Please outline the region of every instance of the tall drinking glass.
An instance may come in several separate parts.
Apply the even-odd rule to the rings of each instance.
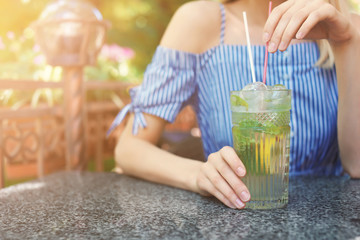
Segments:
[[[232,120],[233,146],[239,157],[246,167],[247,174],[242,180],[249,190],[251,195],[251,201],[246,204],[246,208],[257,209],[263,209],[280,208],[286,206],[288,202],[288,177],[289,167],[290,127],[291,91],[281,85],[277,85],[264,90],[249,90],[233,91],[230,96],[231,102]]]

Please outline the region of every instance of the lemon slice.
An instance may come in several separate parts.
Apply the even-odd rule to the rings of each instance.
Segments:
[[[256,147],[255,152],[256,159],[258,159],[257,162],[259,161],[260,166],[257,165],[257,169],[261,170],[261,172],[269,174],[275,174],[277,169],[278,169],[277,165],[279,164],[276,158],[278,158],[278,155],[275,156],[274,154],[276,144],[276,138],[280,136],[268,136],[263,139],[260,140],[258,147]],[[283,141],[281,137],[279,141]],[[271,159],[274,158],[275,157],[275,159]]]

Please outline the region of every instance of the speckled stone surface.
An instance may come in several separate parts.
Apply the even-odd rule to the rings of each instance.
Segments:
[[[289,204],[285,209],[267,210],[233,210],[226,207],[215,199],[203,197],[197,194],[112,173],[66,172],[60,172],[37,181],[26,183],[0,190],[0,239],[333,239],[357,239],[360,235],[360,180],[350,180],[346,178],[294,178],[290,180]]]

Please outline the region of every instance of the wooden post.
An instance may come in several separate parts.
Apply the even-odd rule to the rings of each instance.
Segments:
[[[83,79],[83,67],[63,67],[64,95],[64,116],[65,120],[66,154],[66,169],[69,170],[74,169],[83,170],[86,164],[85,153],[86,148],[85,146],[86,142],[85,135],[85,109],[84,107],[85,103],[85,99]]]
[[[36,133],[38,137],[39,141],[38,143],[39,145],[37,157],[37,174],[40,179],[44,177],[44,141],[43,132],[41,124],[41,118],[39,117],[35,119],[36,129]]]
[[[104,138],[103,133],[103,122],[104,120],[101,114],[97,114],[96,117],[96,119],[98,123],[96,126],[96,137],[95,141],[96,147],[95,163],[95,167],[96,171],[101,172],[105,169],[104,168],[103,163],[104,165],[103,158],[103,142]]]

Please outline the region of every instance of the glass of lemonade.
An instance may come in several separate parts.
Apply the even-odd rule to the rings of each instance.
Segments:
[[[246,175],[242,180],[249,190],[251,195],[251,201],[246,204],[246,208],[257,209],[263,209],[280,208],[286,206],[288,202],[288,177],[289,167],[290,127],[291,91],[282,85],[266,86],[262,83],[258,82],[246,86],[243,90],[231,92],[230,101],[231,99],[232,122],[233,146],[239,157],[245,166],[247,171]]]

